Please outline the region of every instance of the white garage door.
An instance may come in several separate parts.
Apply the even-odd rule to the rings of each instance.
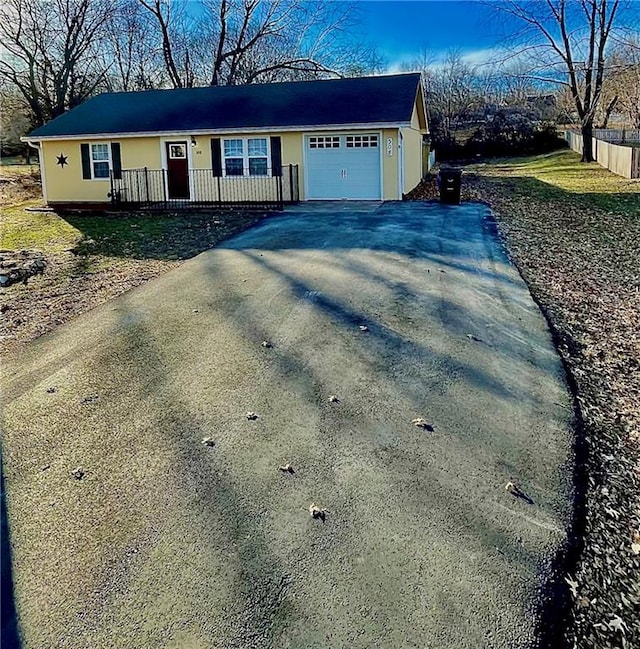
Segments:
[[[342,134],[338,135],[305,136],[306,156],[307,199],[347,199],[376,200],[381,199],[380,140],[378,134]]]

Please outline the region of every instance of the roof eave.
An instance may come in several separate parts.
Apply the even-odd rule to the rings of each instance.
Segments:
[[[340,130],[402,128],[410,126],[411,122],[397,122],[379,122],[318,125],[247,127],[238,128],[182,130],[176,131],[158,131],[148,132],[142,131],[115,133],[89,133],[73,135],[37,136],[24,136],[19,139],[24,142],[33,142],[67,140],[122,139],[127,138],[214,135],[249,133],[282,132],[336,131]]]

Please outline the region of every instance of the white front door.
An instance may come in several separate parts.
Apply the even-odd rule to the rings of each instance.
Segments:
[[[314,200],[353,199],[358,200],[380,200],[382,196],[381,187],[381,163],[380,138],[378,134],[364,133],[349,133],[326,135],[309,135],[305,136],[307,199]]]

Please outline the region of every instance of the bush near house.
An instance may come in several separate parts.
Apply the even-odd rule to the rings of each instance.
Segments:
[[[560,137],[553,122],[540,121],[536,112],[518,108],[498,108],[486,114],[483,120],[465,132],[458,133],[454,139],[447,141],[434,141],[437,160],[468,160],[480,157],[484,158],[488,157],[528,155],[552,152],[567,147],[566,141]]]

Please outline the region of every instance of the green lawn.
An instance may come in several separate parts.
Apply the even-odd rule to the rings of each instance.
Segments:
[[[69,251],[79,255],[141,259],[186,259],[212,247],[225,237],[259,220],[263,214],[229,209],[218,212],[187,212],[163,214],[71,214],[61,215],[51,212],[28,212],[24,208],[36,202],[4,209],[0,231],[0,248],[15,250],[34,248],[53,254]]]
[[[614,174],[596,163],[581,163],[579,155],[570,150],[531,157],[501,160],[488,164],[472,165],[467,170],[487,176],[505,179],[515,194],[533,198],[566,201],[586,206],[593,206],[604,210],[636,216],[640,216],[640,180],[629,180]]]
[[[35,200],[28,203],[3,209],[2,214],[2,223],[0,229],[0,248],[12,250],[28,249],[35,248],[55,253],[59,253],[74,247],[82,238],[82,233],[55,213],[29,212],[25,211],[24,207],[37,204]]]

